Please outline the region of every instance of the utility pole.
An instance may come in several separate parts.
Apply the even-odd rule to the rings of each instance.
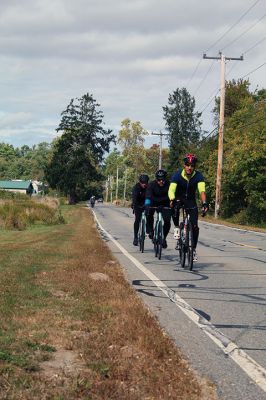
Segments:
[[[106,202],[108,202],[108,193],[110,180],[110,176],[108,174],[108,177],[106,181]]]
[[[118,180],[119,170],[117,165],[117,169],[116,184],[116,200],[118,200]]]
[[[159,168],[157,169],[162,169],[162,137],[164,136],[168,136],[168,134],[163,134],[160,130],[160,133],[155,133],[153,132],[150,134],[160,136],[160,140],[159,153]]]
[[[243,61],[243,54],[240,58],[226,57],[220,52],[218,57],[209,57],[205,54],[203,54],[203,59],[215,59],[221,61],[221,68],[220,89],[221,93],[220,94],[220,105],[219,124],[218,147],[217,175],[216,182],[216,189],[215,210],[215,218],[219,217],[221,206],[221,180],[222,174],[223,152],[223,146],[224,124],[225,97],[225,67],[226,61],[234,60]]]
[[[125,174],[124,189],[124,193],[123,198],[125,202],[126,197],[126,193],[127,183],[127,167],[125,170]]]

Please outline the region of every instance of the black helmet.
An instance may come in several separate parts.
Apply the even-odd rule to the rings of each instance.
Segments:
[[[161,169],[157,171],[155,175],[155,176],[157,180],[161,179],[166,180],[167,174],[167,172],[165,170]]]
[[[187,154],[186,154],[184,158],[184,162],[185,164],[187,163],[193,165],[195,165],[197,161],[197,158],[195,154],[189,153]]]
[[[144,184],[148,184],[149,180],[149,176],[146,174],[141,174],[139,177],[139,182]]]

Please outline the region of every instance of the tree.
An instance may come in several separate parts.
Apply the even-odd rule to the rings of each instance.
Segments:
[[[99,166],[103,159],[104,153],[109,151],[109,147],[114,138],[110,129],[106,130],[102,127],[103,121],[103,113],[98,109],[99,105],[91,94],[87,93],[80,98],[72,99],[66,109],[62,114],[62,118],[57,131],[63,131],[62,136],[55,142],[53,155],[46,172],[47,179],[52,188],[56,188],[63,192],[65,195],[69,195],[69,201],[71,205],[87,194],[93,182],[101,180],[102,176],[100,172]]]
[[[237,81],[233,79],[232,81],[226,81],[225,86],[225,109],[224,114],[225,120],[233,115],[237,110],[241,108],[242,102],[246,99],[252,97],[252,96],[249,90],[250,85],[249,80],[245,80],[241,79],[237,80]],[[215,97],[215,106],[213,110],[214,116],[214,121],[215,125],[218,125],[220,108],[220,97]]]
[[[202,123],[199,118],[200,118],[201,114],[195,111],[195,99],[189,93],[185,87],[181,89],[177,88],[173,93],[169,95],[168,104],[163,109],[163,117],[166,124],[166,128],[170,135],[169,137],[170,157],[170,165],[172,169],[176,169],[178,162],[181,162],[182,157],[185,152],[194,150],[198,144],[200,136]]]
[[[119,132],[117,142],[122,148],[122,154],[125,158],[125,165],[132,168],[135,172],[135,181],[139,174],[145,171],[147,163],[146,152],[145,153],[144,143],[145,137],[148,133],[141,125],[140,121],[132,122],[128,117],[121,122],[121,128]]]

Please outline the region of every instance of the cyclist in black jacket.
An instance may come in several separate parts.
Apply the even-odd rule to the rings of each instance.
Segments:
[[[170,183],[167,179],[167,171],[161,169],[156,172],[155,177],[156,179],[148,185],[146,193],[145,206],[147,218],[147,231],[149,234],[150,239],[153,239],[154,231],[154,214],[155,210],[149,207],[170,207],[170,201],[168,196],[168,192]],[[164,240],[162,244],[162,248],[167,248],[167,243],[166,238],[169,232],[171,224],[171,214],[167,213],[163,213],[164,223]]]
[[[148,175],[142,173],[139,177],[139,182],[136,183],[132,190],[132,206],[131,206],[135,215],[134,230],[134,236],[133,245],[138,246],[138,233],[141,216],[143,210],[145,199],[145,194],[149,179]]]

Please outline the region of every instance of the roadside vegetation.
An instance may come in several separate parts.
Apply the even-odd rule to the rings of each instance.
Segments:
[[[58,399],[117,399],[121,400],[158,399],[204,400],[216,398],[215,390],[209,382],[196,376],[170,339],[164,332],[125,279],[122,269],[98,233],[93,219],[87,208],[82,206],[63,206],[63,215],[67,223],[59,225],[34,225],[26,231],[0,231],[0,278],[1,282],[0,301],[0,399]]]
[[[0,191],[0,229],[12,229],[23,230],[35,224],[45,224],[47,225],[65,223],[61,213],[58,200],[54,198],[44,197],[45,198],[39,197],[30,198],[29,196],[5,191]]]

